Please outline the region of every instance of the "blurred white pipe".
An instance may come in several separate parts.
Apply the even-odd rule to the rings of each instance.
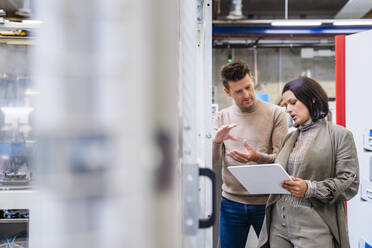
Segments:
[[[226,17],[229,19],[235,20],[236,19],[243,19],[244,17],[242,13],[242,6],[243,8],[242,0],[232,0],[232,4],[231,11],[230,11],[228,16]]]
[[[369,12],[372,8],[371,1],[369,0],[349,0],[335,16],[335,19],[357,19],[361,18]]]
[[[38,35],[37,45],[33,56],[35,88],[43,92],[38,98],[36,123],[39,141],[39,152],[36,177],[41,194],[37,210],[31,214],[30,246],[37,247],[180,247],[180,210],[175,175],[176,171],[174,162],[164,169],[172,176],[165,189],[160,190],[157,183],[162,152],[154,137],[158,130],[165,130],[170,140],[175,138],[177,113],[169,106],[177,106],[177,92],[174,85],[177,80],[177,68],[178,20],[177,11],[177,3],[171,0],[163,0],[152,3],[145,0],[132,1],[128,0],[83,0],[79,1],[39,0],[37,7],[43,24]],[[170,156],[174,156],[173,149],[169,149]]]

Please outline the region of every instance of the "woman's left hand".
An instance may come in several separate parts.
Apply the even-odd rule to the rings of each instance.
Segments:
[[[282,181],[281,186],[285,189],[289,191],[293,196],[301,198],[304,198],[307,190],[307,184],[304,180],[300,178],[296,178],[292,176],[291,177],[293,181],[289,180],[286,180]]]

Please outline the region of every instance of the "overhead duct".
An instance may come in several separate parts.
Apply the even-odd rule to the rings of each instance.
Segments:
[[[372,5],[371,0],[349,0],[344,6],[337,14],[334,19],[356,19],[364,17],[371,9],[372,11]]]
[[[289,48],[298,47],[326,47],[326,48],[330,47],[334,47],[334,43],[333,39],[299,39],[285,40],[279,39],[265,40],[261,40],[251,39],[253,40],[245,39],[238,40],[234,39],[229,40],[227,39],[220,40],[213,40],[213,48],[252,48],[255,46],[258,48],[263,48],[286,47],[291,47]]]
[[[8,13],[12,13],[17,10],[23,7],[23,0],[1,0],[0,3],[0,9],[2,9]]]
[[[242,13],[242,0],[232,0],[231,12],[230,10],[228,17],[227,15],[227,19],[234,20],[244,19],[244,17]]]
[[[324,49],[314,50],[314,48],[302,48],[301,51],[301,58],[306,59],[312,59],[315,57],[333,57],[335,56],[335,52],[329,49]]]
[[[15,14],[19,16],[26,17],[30,17],[31,13],[30,2],[30,0],[24,0],[23,2],[23,6],[16,11]]]

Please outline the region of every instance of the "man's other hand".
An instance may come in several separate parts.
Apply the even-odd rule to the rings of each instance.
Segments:
[[[231,125],[227,125],[223,126],[217,130],[215,137],[213,141],[213,142],[217,143],[221,143],[225,140],[230,139],[236,141],[237,141],[237,138],[233,136],[229,133],[231,129],[235,128],[238,125],[236,124],[229,124]]]
[[[230,156],[235,160],[241,163],[246,163],[254,161],[254,162],[258,160],[259,156],[260,156],[258,152],[256,152],[253,148],[249,146],[246,140],[244,140],[243,144],[247,151],[246,153],[243,153],[236,150],[234,150],[227,154]]]

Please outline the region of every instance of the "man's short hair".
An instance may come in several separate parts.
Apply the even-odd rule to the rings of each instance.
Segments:
[[[288,90],[292,91],[296,98],[302,102],[308,109],[312,119],[314,123],[315,122],[320,119],[324,118],[328,114],[329,110],[328,101],[328,97],[325,91],[319,83],[313,79],[306,77],[300,77],[287,83],[282,90],[282,94]]]
[[[235,82],[240,80],[244,78],[247,74],[250,75],[250,70],[248,66],[244,61],[240,60],[236,60],[236,61],[231,62],[224,65],[221,69],[221,76],[222,82],[225,88],[229,90],[229,88],[228,81],[232,81]]]

